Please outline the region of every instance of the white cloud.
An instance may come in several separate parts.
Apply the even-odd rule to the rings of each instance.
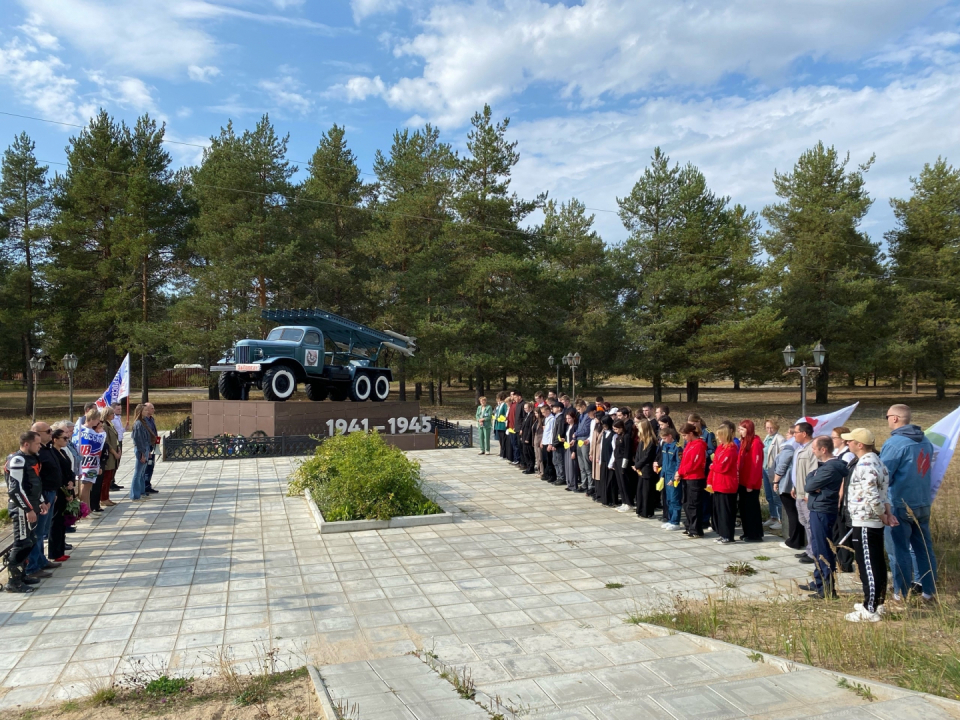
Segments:
[[[0,48],[0,81],[12,89],[9,97],[36,109],[41,116],[69,123],[82,122],[96,110],[96,103],[83,103],[77,100],[78,81],[66,75],[67,66],[57,57],[50,55],[42,55],[35,46],[15,38]]]
[[[289,74],[270,80],[262,80],[257,84],[261,90],[265,91],[273,103],[280,108],[290,110],[300,114],[305,114],[313,107],[313,101],[303,94],[301,83]]]
[[[107,76],[99,72],[90,72],[89,76],[90,80],[97,84],[100,90],[97,104],[112,105],[132,109],[139,113],[148,112],[157,117],[159,112],[150,88],[140,79],[128,76]]]
[[[174,77],[192,67],[204,68],[220,52],[220,45],[206,28],[211,22],[229,18],[236,18],[253,22],[294,26],[328,34],[333,32],[329,26],[299,18],[250,12],[230,5],[201,0],[34,0],[18,0],[31,15],[31,27],[56,35],[60,40],[78,48],[101,64],[122,68],[122,72]]]
[[[292,7],[298,7],[304,4],[305,0],[272,0],[273,5],[282,11]]]
[[[383,96],[386,90],[386,86],[379,76],[372,78],[361,76],[356,76],[349,79],[346,83],[333,86],[327,93],[332,96],[345,98],[348,102],[361,101],[372,96]]]
[[[26,23],[18,28],[26,35],[40,48],[47,50],[56,50],[60,48],[58,39],[53,35],[40,28],[41,22],[38,16],[31,14]]]
[[[558,200],[576,196],[593,208],[617,210],[615,198],[627,195],[658,145],[678,163],[693,162],[704,171],[712,188],[757,211],[775,199],[772,183],[773,171],[790,171],[802,152],[820,140],[844,153],[850,151],[852,164],[863,162],[876,152],[877,162],[867,175],[868,189],[876,200],[865,227],[876,240],[893,225],[887,199],[909,195],[909,177],[941,155],[960,163],[960,66],[949,72],[940,71],[874,88],[807,87],[782,90],[760,99],[686,100],[663,98],[649,100],[629,110],[511,124],[511,136],[519,141],[521,160],[515,171],[513,187],[527,198],[547,189]],[[596,224],[608,241],[620,241],[626,234],[615,213],[599,212]]]
[[[192,65],[187,68],[188,76],[190,79],[198,82],[209,82],[215,77],[221,74],[220,70],[215,66],[202,66]]]
[[[405,0],[351,0],[351,5],[355,21],[358,23],[369,16],[377,14],[393,12],[405,4]]]
[[[710,87],[729,73],[767,82],[779,80],[799,58],[852,60],[892,39],[945,0],[919,0],[909,4],[896,0],[845,0],[812,6],[807,0],[727,0],[721,4],[700,0],[680,4],[649,0],[586,0],[573,6],[536,0],[472,0],[433,6],[421,20],[422,32],[393,46],[395,55],[422,63],[420,75],[405,77],[388,87],[383,96],[393,108],[423,113],[446,126],[461,124],[479,105],[508,97],[540,82],[557,88],[558,94],[582,106],[596,105],[602,98],[675,89]],[[353,0],[354,15],[372,12],[391,0]]]

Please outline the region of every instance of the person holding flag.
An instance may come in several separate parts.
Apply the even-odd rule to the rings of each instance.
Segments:
[[[106,433],[102,431],[102,422],[100,412],[97,408],[92,408],[86,412],[83,424],[77,429],[75,444],[81,458],[80,478],[81,482],[81,502],[86,503],[94,512],[103,512],[100,506],[99,485],[95,497],[92,492],[102,473],[100,462],[106,439]]]

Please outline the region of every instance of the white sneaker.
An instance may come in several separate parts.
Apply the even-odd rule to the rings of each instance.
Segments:
[[[775,521],[773,518],[769,519],[763,523],[763,526],[768,528],[772,526]]]
[[[881,619],[881,615],[876,612],[872,613],[865,609],[862,604],[855,604],[855,611],[845,615],[845,619],[848,621],[857,623],[862,622],[879,622]]]
[[[623,504],[617,508],[617,511],[622,513],[630,510],[630,506],[627,504]]]
[[[779,546],[785,549],[791,549],[785,542],[781,542],[780,541]]]
[[[880,617],[882,617],[887,614],[886,613],[886,609],[885,605],[879,605],[876,612]]]
[[[681,525],[677,524],[669,523],[670,522],[663,524],[663,529],[666,531],[675,531],[681,529]]]
[[[775,521],[772,525],[769,526],[769,529],[773,531],[777,531],[782,529],[782,525],[779,521]]]

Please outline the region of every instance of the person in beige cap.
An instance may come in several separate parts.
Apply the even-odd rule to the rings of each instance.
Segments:
[[[857,459],[857,463],[852,473],[845,500],[851,520],[852,530],[851,538],[864,594],[864,602],[855,604],[854,611],[844,616],[850,622],[878,622],[883,614],[887,587],[887,566],[884,548],[884,526],[898,523],[896,517],[891,514],[889,494],[889,472],[875,451],[875,438],[872,432],[863,428],[857,428],[841,436]]]

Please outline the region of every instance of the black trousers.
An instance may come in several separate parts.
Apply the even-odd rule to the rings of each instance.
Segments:
[[[549,446],[541,445],[541,459],[542,479],[547,482],[554,482],[556,479],[556,474],[553,462],[552,452],[546,448]]]
[[[734,540],[735,530],[735,521],[737,516],[738,504],[738,493],[732,493],[714,492],[713,496],[714,500],[714,517],[713,515],[714,526],[719,536],[728,540]]]
[[[657,478],[653,473],[651,467],[645,472],[640,472],[636,498],[637,515],[641,517],[650,518],[654,517],[659,494],[656,490]]]
[[[19,587],[25,574],[27,561],[36,543],[35,529],[36,525],[27,520],[26,511],[10,502],[7,507],[12,526],[12,536],[13,544],[8,555],[8,566],[10,582],[14,587]]]
[[[52,513],[48,544],[48,551],[47,556],[49,560],[54,561],[66,554],[66,542],[65,538],[66,534],[66,528],[64,522],[64,512],[68,500],[61,489],[57,494]]]
[[[505,430],[498,431],[498,440],[500,449],[499,454],[500,457],[506,459],[507,457],[507,436]]]
[[[797,509],[797,501],[788,493],[782,493],[780,496],[782,503],[783,510],[788,520],[790,533],[789,536],[785,536],[785,544],[789,547],[796,550],[804,550],[807,544],[806,533],[804,528],[800,521]]]
[[[699,536],[703,536],[703,530],[701,508],[705,503],[703,496],[708,494],[705,489],[706,485],[706,479],[699,479],[697,480],[682,480],[686,488],[685,506],[686,520],[686,530],[690,535]]]
[[[532,443],[520,441],[521,453],[521,463],[524,469],[533,472],[535,464],[534,449]]]
[[[845,543],[846,547],[841,546],[841,542],[851,529],[851,525],[847,522],[843,512],[841,510],[834,525],[832,541],[836,547],[837,563],[843,572],[849,573],[854,571],[855,552],[848,548],[852,547],[849,542]]]
[[[875,612],[879,606],[884,604],[887,587],[887,565],[884,547],[884,528],[854,527],[851,539],[855,554],[864,596],[863,606],[870,612]]]
[[[762,540],[764,532],[760,500],[761,490],[749,491],[744,487],[740,485],[738,494],[739,498],[739,509],[744,539],[750,540]]]
[[[104,473],[101,471],[100,475],[98,475],[90,494],[90,506],[91,510],[96,510],[101,509],[101,499],[100,501],[104,479]]]

